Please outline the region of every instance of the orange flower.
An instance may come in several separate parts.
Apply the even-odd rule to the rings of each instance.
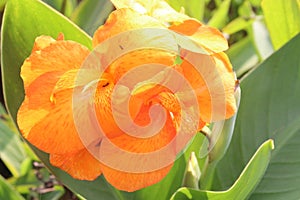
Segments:
[[[231,117],[236,111],[234,96],[235,79],[230,62],[223,52],[227,47],[227,43],[220,32],[173,10],[165,2],[157,1],[151,5],[149,1],[142,1],[133,6],[124,1],[113,1],[118,9],[111,13],[106,23],[95,32],[93,39],[94,52],[90,52],[87,48],[73,41],[65,41],[62,35],[56,40],[48,36],[41,36],[36,39],[31,55],[23,63],[21,73],[25,90],[25,98],[18,112],[18,124],[23,135],[27,140],[40,149],[50,154],[51,164],[64,170],[76,179],[92,180],[103,174],[109,183],[121,190],[134,191],[156,183],[166,176],[171,168],[177,153],[184,148],[179,143],[186,144],[192,136],[207,123]],[[114,41],[116,36],[129,31],[124,44],[141,44],[158,46],[182,46],[176,52],[160,48],[133,49],[116,57],[112,62],[107,61],[116,53],[107,46],[104,54],[101,48],[106,41]],[[174,39],[172,30],[183,35],[193,43],[187,43]],[[147,28],[154,29],[162,37],[157,39],[155,35],[147,35]],[[125,47],[119,45],[119,52],[125,52]],[[131,7],[142,9],[143,13],[131,9]],[[179,52],[182,63],[177,62]],[[93,65],[102,65],[99,69]],[[137,35],[133,30],[140,30]]]

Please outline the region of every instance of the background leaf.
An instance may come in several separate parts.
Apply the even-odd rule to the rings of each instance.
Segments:
[[[8,183],[7,183],[5,179],[0,175],[0,199],[7,200],[26,200]]]
[[[180,10],[183,6],[185,10],[185,14],[186,14],[201,21],[203,20],[205,6],[206,0],[191,0],[187,1],[183,0],[167,0],[167,1],[175,10],[180,11]]]
[[[223,28],[227,22],[228,20],[228,13],[230,6],[231,0],[226,0],[222,2],[222,3],[219,7],[215,12],[213,15],[213,17],[209,20],[208,25],[211,26],[218,28]]]
[[[49,5],[66,16],[68,17],[70,16],[77,5],[77,0],[43,0],[43,2],[47,3]]]
[[[249,35],[236,43],[230,47],[230,49],[226,52],[228,55],[231,61],[233,67],[236,72],[238,78],[239,77],[240,77],[248,71],[259,62],[259,58],[256,53],[255,47]]]
[[[23,147],[23,143],[21,140],[17,130],[13,127],[13,123],[10,119],[10,118],[6,113],[4,109],[0,103],[0,157],[1,159],[9,169],[13,176],[17,177],[21,175],[21,166],[23,162],[26,158],[26,153],[24,148]]]
[[[217,192],[211,191],[204,191],[192,189],[185,188],[181,188],[176,192],[172,198],[172,200],[176,200],[181,199],[179,200],[187,199],[216,200],[237,199],[241,200],[247,198],[259,182],[263,176],[266,169],[269,163],[272,149],[274,149],[274,145],[272,140],[268,140],[260,146],[260,147],[253,156],[243,171],[240,176],[232,186],[226,191]]]
[[[228,151],[217,167],[213,190],[223,190],[229,187],[236,179],[244,167],[250,157],[261,142],[269,138],[273,138],[277,148],[272,156],[270,164],[260,184],[249,199],[270,199],[274,200],[289,199],[298,199],[300,195],[300,180],[294,177],[300,177],[300,161],[299,157],[300,145],[300,109],[299,105],[300,93],[300,57],[296,53],[300,45],[300,33],[281,49],[270,57],[245,78],[241,83],[242,95],[234,133],[232,141]]]
[[[268,27],[275,50],[279,48],[300,32],[300,0],[293,0],[289,1],[283,0],[262,0],[262,7],[267,27]]]
[[[71,16],[71,20],[74,22],[84,30],[90,35],[92,36],[98,27],[104,23],[106,19],[113,9],[114,8],[112,4],[109,0],[85,0],[80,3],[80,4],[75,10]]]

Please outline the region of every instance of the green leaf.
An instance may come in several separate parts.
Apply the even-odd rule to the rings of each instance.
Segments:
[[[237,77],[240,77],[252,68],[259,62],[259,58],[256,53],[256,51],[254,45],[250,36],[247,36],[239,41],[229,48],[229,50],[225,53],[227,53],[230,59],[234,69],[236,71]]]
[[[293,37],[300,32],[300,0],[285,1],[287,0],[277,0],[275,4],[273,0],[263,0],[262,3],[262,7],[267,27],[268,27],[271,37],[271,39],[275,49],[278,49],[291,39]]]
[[[242,17],[237,17],[239,18],[236,18],[226,25],[222,30],[222,32],[227,33],[225,34],[230,34],[230,35],[242,30],[246,29],[248,26],[252,24],[253,20],[247,20]]]
[[[4,8],[7,1],[8,0],[0,0],[0,11],[2,12]]]
[[[55,186],[53,191],[41,194],[38,198],[44,200],[60,200],[63,194],[64,194],[64,190],[62,186]]]
[[[186,14],[201,21],[203,20],[205,5],[205,1],[207,0],[191,0],[187,1],[179,0],[167,0],[167,1],[171,7],[172,6],[175,10],[180,11],[183,6],[184,9]]]
[[[14,200],[25,200],[11,185],[7,182],[6,181],[1,175],[0,177],[0,199],[7,200],[5,199],[10,200],[10,199]]]
[[[0,156],[2,160],[8,168],[12,174],[12,175],[16,177],[21,175],[21,167],[22,163],[26,158],[26,153],[23,147],[23,143],[20,138],[18,134],[18,132],[15,128],[11,126],[12,122],[2,106],[1,104],[0,106]]]
[[[266,169],[269,163],[272,149],[274,149],[274,145],[272,140],[268,140],[262,144],[253,156],[243,171],[240,176],[232,186],[228,190],[219,192],[211,191],[204,191],[192,189],[185,188],[181,188],[176,192],[172,198],[172,200],[195,199],[219,200],[232,199],[246,199],[256,186],[259,182],[263,176]]]
[[[211,26],[218,28],[223,28],[227,22],[228,18],[228,13],[230,6],[231,0],[226,0],[222,2],[222,3],[213,15],[211,19],[209,20],[208,25]]]
[[[91,48],[91,38],[73,24],[65,17],[48,6],[39,1],[31,0],[26,1],[18,0],[11,0],[7,2],[3,17],[1,37],[1,56],[2,58],[1,63],[3,76],[3,83],[5,100],[8,110],[14,119],[16,119],[16,114],[23,97],[24,89],[23,91],[22,81],[19,76],[20,72],[20,67],[25,59],[25,58],[29,56],[36,37],[42,35],[49,35],[55,38],[57,37],[59,33],[63,33],[66,39],[79,42],[88,47]]]
[[[93,34],[99,26],[103,24],[110,13],[113,9],[113,7],[112,3],[108,0],[85,0],[80,3],[80,4],[75,10],[71,16],[71,20],[75,22],[78,25],[90,35],[94,35]]]
[[[281,49],[274,54],[258,67],[241,82],[242,97],[232,141],[230,146],[226,154],[217,167],[213,190],[222,190],[228,188],[233,182],[244,167],[246,162],[261,142],[269,138],[274,138],[276,149],[272,156],[271,161],[266,173],[258,187],[254,192],[250,199],[270,199],[274,200],[289,199],[298,199],[300,194],[300,180],[294,177],[300,177],[300,161],[299,157],[300,145],[300,109],[299,105],[300,93],[300,75],[299,71],[300,67],[300,58],[297,53],[300,45],[300,33]]]
[[[43,0],[43,2],[47,3],[49,5],[66,16],[70,16],[74,9],[77,5],[77,4],[76,0]]]

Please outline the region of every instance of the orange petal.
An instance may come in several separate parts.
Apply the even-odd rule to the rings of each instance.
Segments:
[[[233,115],[234,111],[236,110],[235,105],[234,95],[235,77],[232,68],[228,59],[224,53],[215,54],[211,56],[189,52],[186,57],[182,65],[184,75],[194,89],[197,95],[200,113],[201,120],[205,122],[210,122],[215,121],[222,120],[229,117]],[[179,98],[184,99],[185,97],[185,92],[177,94]],[[189,99],[186,99],[186,102],[189,102]],[[191,62],[193,63],[189,63],[188,60]]]
[[[76,128],[74,122],[72,106],[72,89],[68,89],[58,93],[56,95],[52,102],[52,107],[45,116],[45,117],[34,124],[30,121],[32,120],[36,121],[34,114],[36,113],[25,102],[22,106],[18,114],[18,120],[20,128],[24,135],[27,140],[40,149],[46,152],[51,153],[67,153],[76,151],[83,148],[83,145],[79,136]]]
[[[231,117],[237,111],[236,102],[234,95],[234,93],[236,85],[236,78],[235,74],[232,69],[232,66],[226,54],[222,52],[213,55],[214,59],[216,62],[219,73],[220,74],[222,75],[222,79],[225,91],[226,99],[226,119]]]
[[[131,192],[144,188],[159,182],[160,181],[166,176],[171,169],[173,165],[170,165],[166,167],[159,170],[146,173],[128,173],[116,170],[115,170],[104,165],[102,165],[101,169],[103,174],[108,182],[115,187],[120,190]]]
[[[139,137],[132,136],[127,134],[123,132],[123,134],[117,137],[111,138],[110,141],[117,146],[123,150],[138,153],[142,153],[155,151],[165,146],[171,142],[174,138],[176,134],[176,129],[175,124],[172,120],[169,114],[167,112],[167,118],[164,127],[160,130],[154,127],[147,129],[150,132],[144,132],[144,134]],[[134,121],[138,125],[143,127],[150,123],[149,112],[149,108],[142,108],[141,112]],[[145,137],[148,133],[149,135],[151,131],[154,131],[153,136],[149,137]],[[158,115],[156,119],[160,118]]]
[[[73,69],[78,69],[81,65],[89,53],[89,50],[85,47],[75,42],[71,41],[56,41],[48,36],[41,36],[36,39],[33,50],[29,58],[26,59],[21,69],[21,76],[24,82],[25,90],[28,86],[28,85],[40,76],[45,73],[55,71],[65,71]]]
[[[149,79],[160,71],[162,67],[160,66],[156,67],[152,65],[159,64],[167,67],[169,66],[173,66],[175,58],[174,53],[168,52],[164,50],[158,49],[141,49],[143,50],[138,50],[130,52],[124,55],[112,63],[108,68],[108,72],[113,75],[114,81],[116,82],[127,72],[131,70],[130,73],[134,73],[126,79],[122,80],[122,83],[126,84],[126,86],[130,86],[131,90],[133,86],[133,81],[136,83]],[[153,66],[152,68],[145,66],[139,69],[133,70],[131,69],[137,68],[141,66],[148,64]],[[132,80],[133,78],[134,76],[134,80]]]
[[[112,2],[115,6],[117,9],[126,8],[130,8],[139,13],[143,14],[148,15],[155,18],[164,23],[177,23],[190,18],[186,15],[178,12],[173,9],[167,2],[160,0],[154,0],[156,1],[150,0],[133,0],[135,1],[129,0],[112,0]]]
[[[203,47],[207,50],[216,53],[224,51],[228,49],[228,42],[220,31],[214,28],[203,25],[202,25],[198,22],[192,19],[190,19],[183,22],[183,23],[171,25],[169,29],[188,36],[188,37],[199,45]]]
[[[69,174],[74,178],[81,180],[93,180],[97,178],[97,177],[101,175],[101,166],[99,161],[95,158],[84,148],[84,149],[72,153],[64,154],[50,154],[50,162],[52,165],[57,167],[65,171]]]
[[[100,43],[105,40],[113,36],[123,32],[136,29],[155,28],[164,28],[164,26],[158,21],[151,17],[144,15],[138,13],[132,10],[127,8],[123,8],[112,12],[104,25],[98,28],[94,35],[93,40],[93,46],[95,47]]]

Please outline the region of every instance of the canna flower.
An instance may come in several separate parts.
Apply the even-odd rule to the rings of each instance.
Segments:
[[[225,119],[231,117],[236,111],[234,95],[235,83],[235,76],[228,58],[223,52],[227,47],[227,42],[220,32],[213,28],[205,26],[198,21],[175,11],[163,1],[113,1],[118,10],[112,12],[105,24],[97,29],[93,37],[94,52],[76,42],[65,40],[62,33],[56,40],[47,35],[36,38],[31,54],[24,62],[21,69],[21,76],[24,82],[25,98],[18,112],[17,121],[22,134],[27,140],[38,148],[50,154],[50,163],[55,166],[65,171],[73,177],[82,180],[93,180],[103,174],[107,181],[120,190],[133,191],[155,184],[164,178],[172,167],[175,157],[183,149],[182,145],[178,150],[178,136],[180,131],[185,145],[197,131],[202,129],[206,123]],[[109,51],[97,57],[97,47],[102,44],[120,34],[136,30],[142,30],[149,28],[161,30],[166,45],[173,44],[178,47],[177,41],[168,34],[164,34],[163,30],[173,31],[193,41],[196,45],[186,45],[181,41],[183,48],[179,49],[180,59],[176,52],[168,51],[162,48],[148,48],[129,51],[112,61],[107,63],[106,59],[113,53]],[[153,122],[150,114],[155,106],[159,106],[165,110],[164,114],[158,112],[155,116],[157,122],[164,121],[163,125],[157,130],[155,135],[146,135],[151,129],[143,129],[132,135],[129,130],[134,132],[139,129],[130,129],[129,123],[121,108],[127,105],[129,116],[136,126],[145,127]],[[100,73],[92,69],[81,69],[92,55],[97,58],[95,63],[108,64]],[[154,37],[143,32],[142,37],[138,38],[127,38],[128,42],[151,43],[156,41]],[[144,158],[145,154],[157,152],[170,144],[169,153],[160,154],[152,159]],[[187,82],[195,96],[195,102],[191,99],[182,83],[180,76]],[[151,63],[167,67],[154,70],[150,68],[137,69],[136,67]],[[129,84],[121,78],[132,71],[137,81]],[[168,155],[172,159],[165,163],[161,167],[157,167],[158,159],[168,160]],[[129,157],[112,148],[112,146],[130,154]],[[73,97],[84,92],[83,100]],[[193,113],[195,107],[200,110],[199,115]],[[106,161],[108,156],[116,166]],[[128,130],[120,128],[120,123],[125,126]],[[172,79],[173,74],[177,74],[176,80]],[[142,155],[142,157],[130,157],[133,155]],[[201,48],[205,54],[197,52]],[[164,84],[173,88],[161,86]],[[124,48],[121,44],[120,51]],[[96,126],[101,127],[101,132]],[[127,169],[122,171],[122,166]],[[132,171],[132,167],[138,171]]]

